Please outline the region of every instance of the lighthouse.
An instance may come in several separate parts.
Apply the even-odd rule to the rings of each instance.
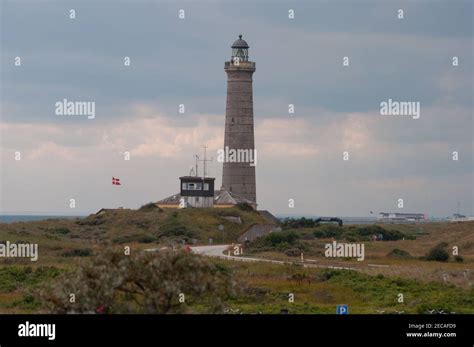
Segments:
[[[230,61],[226,61],[224,69],[227,74],[227,91],[225,125],[224,149],[233,153],[239,153],[244,155],[239,155],[223,162],[223,172],[222,183],[223,189],[238,195],[256,203],[256,162],[251,159],[256,157],[254,134],[253,95],[252,78],[255,71],[255,62],[249,61],[249,46],[246,41],[242,39],[242,35],[232,44],[232,55]]]

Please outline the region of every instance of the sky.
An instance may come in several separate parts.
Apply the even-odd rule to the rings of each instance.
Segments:
[[[339,216],[368,216],[382,212],[417,212],[438,217],[448,217],[460,207],[462,213],[474,215],[473,154],[473,5],[471,1],[261,1],[1,1],[1,23],[0,214],[90,214],[104,207],[136,208],[151,201],[157,201],[179,191],[179,176],[188,175],[196,154],[202,155],[203,145],[208,147],[208,173],[221,185],[222,165],[216,161],[217,151],[223,147],[226,88],[224,62],[230,59],[232,44],[240,33],[249,44],[250,60],[257,62],[253,85],[256,148],[258,153],[257,176],[257,206],[278,215]],[[96,117],[56,115],[55,103],[62,100],[95,102]],[[389,100],[420,103],[420,117],[381,114],[381,103]],[[111,185],[112,176],[120,178],[122,186]],[[294,104],[295,114],[288,113],[288,104]],[[185,105],[185,113],[178,113],[179,104]],[[130,66],[124,66],[124,57],[130,57]],[[349,57],[349,66],[343,66],[343,57]],[[15,66],[16,57],[21,57],[21,66]],[[124,160],[124,152],[130,152],[130,160]],[[70,9],[75,10],[75,18],[70,18]],[[70,198],[75,200],[75,208],[70,207]],[[458,65],[453,67],[453,57],[457,57]],[[289,10],[294,10],[294,18],[289,18]],[[344,152],[349,152],[349,160],[344,160]],[[453,160],[453,152],[458,152],[458,160]],[[178,18],[182,9],[186,18]]]

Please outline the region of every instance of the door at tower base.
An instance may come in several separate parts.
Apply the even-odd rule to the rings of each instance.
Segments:
[[[225,62],[224,69],[227,74],[227,91],[225,125],[224,148],[228,148],[248,153],[255,153],[254,130],[253,99],[253,74],[255,71],[255,63],[249,60],[248,44],[240,35],[238,40],[235,41],[232,46],[232,55],[230,61]],[[223,164],[223,170],[222,185],[223,189],[238,196],[242,197],[256,204],[256,172],[255,163],[247,161],[233,162],[225,161]]]

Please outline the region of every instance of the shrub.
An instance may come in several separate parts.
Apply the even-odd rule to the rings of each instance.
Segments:
[[[64,251],[62,254],[63,257],[87,257],[92,255],[92,250],[88,248],[84,248],[82,249],[75,249]]]
[[[382,235],[383,240],[386,241],[399,240],[407,237],[406,235],[397,230],[388,230],[378,225],[365,225],[361,226],[357,226],[351,227],[349,229],[361,237],[358,239],[364,239],[368,240],[374,235]]]
[[[65,235],[70,233],[71,232],[68,228],[62,227],[60,228],[56,228],[54,232],[58,234]]]
[[[253,207],[247,203],[240,203],[236,205],[237,208],[243,211],[255,211]]]
[[[331,224],[326,224],[319,226],[313,233],[314,236],[318,238],[331,238],[333,237],[338,239],[342,236],[343,230],[341,227]]]
[[[76,272],[67,274],[35,293],[48,313],[155,313],[160,314],[192,311],[192,307],[197,307],[200,312],[223,312],[222,300],[234,296],[236,287],[230,270],[222,265],[216,265],[204,257],[184,252],[134,252],[127,256],[121,251],[107,250],[88,262],[84,262]],[[69,293],[74,293],[82,299],[72,304],[69,299]],[[185,303],[180,303],[180,293],[185,293]]]
[[[180,221],[179,216],[177,211],[173,211],[173,213],[167,219],[159,228],[161,236],[165,236],[170,237],[177,236],[189,238],[193,238],[195,235],[193,231],[187,228],[187,226]]]
[[[285,232],[277,232],[271,233],[262,239],[263,243],[264,243],[270,246],[277,246],[277,245],[285,243],[292,246],[299,237],[300,236],[298,234],[292,231],[286,232],[288,231],[283,231]]]
[[[248,251],[262,251],[273,250],[284,251],[293,248],[300,250],[304,248],[304,245],[296,241],[299,239],[300,235],[293,231],[280,231],[278,232],[274,232],[262,237],[260,237],[250,242],[247,246]]]
[[[298,248],[291,248],[287,250],[286,249],[285,253],[287,256],[292,257],[296,257],[301,255],[301,250]]]
[[[317,238],[326,238],[345,239],[350,242],[362,241],[365,240],[367,241],[371,239],[373,235],[382,236],[382,240],[386,241],[391,240],[397,240],[410,237],[396,230],[387,230],[377,225],[369,225],[349,226],[343,228],[333,224],[324,224],[319,226],[313,231],[313,235]]]
[[[127,221],[127,225],[131,225],[135,227],[143,229],[147,229],[150,227],[151,221],[138,220],[134,219],[131,219]]]
[[[231,208],[227,209],[215,209],[215,211],[210,212],[220,217],[242,217],[241,214],[241,210],[233,209],[235,208]]]
[[[295,219],[291,218],[287,219],[284,221],[282,223],[283,228],[287,229],[292,228],[298,229],[299,228],[312,228],[316,226],[317,225],[313,219],[302,217],[303,218]]]
[[[163,236],[185,236],[189,238],[193,238],[194,234],[191,230],[189,230],[183,225],[171,225],[167,224],[169,225],[163,225],[161,229],[162,235]]]
[[[387,254],[387,257],[396,258],[410,258],[411,256],[409,252],[396,248]]]
[[[317,281],[321,282],[325,282],[336,276],[340,274],[340,271],[338,270],[329,269],[325,269],[317,273],[316,278]]]
[[[449,258],[449,254],[447,250],[447,243],[443,242],[438,244],[431,249],[426,256],[426,260],[431,261],[440,261],[444,262],[448,260]]]
[[[22,289],[35,286],[41,282],[58,276],[60,272],[57,268],[40,266],[33,268],[29,266],[24,267],[22,266],[9,266],[0,268],[0,292],[10,292],[18,289]]]
[[[36,300],[34,296],[28,293],[21,298],[22,299],[16,300],[12,303],[12,307],[19,307],[24,309],[35,310],[39,308],[41,304],[38,300]]]
[[[158,241],[158,239],[156,236],[147,234],[146,235],[140,234],[134,234],[130,235],[125,235],[119,236],[113,239],[113,242],[116,243],[120,244],[133,242],[146,243],[150,243]]]
[[[155,203],[151,202],[148,203],[143,205],[139,208],[139,211],[143,211],[147,212],[156,210],[159,211],[161,210]]]
[[[97,216],[93,215],[76,221],[76,224],[83,226],[96,226],[105,223],[105,220],[101,217],[103,216]]]

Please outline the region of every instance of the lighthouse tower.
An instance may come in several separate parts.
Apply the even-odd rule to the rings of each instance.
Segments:
[[[255,158],[253,102],[252,76],[255,71],[255,63],[250,61],[248,51],[249,47],[246,41],[242,39],[242,35],[239,35],[239,39],[234,42],[232,46],[232,56],[230,61],[225,62],[225,70],[227,74],[227,92],[225,126],[224,150],[234,151],[234,153],[247,153],[251,152]],[[223,166],[223,174],[222,183],[223,189],[236,194],[256,203],[256,183],[255,164],[245,160],[245,155],[237,155],[235,160],[225,160]]]

